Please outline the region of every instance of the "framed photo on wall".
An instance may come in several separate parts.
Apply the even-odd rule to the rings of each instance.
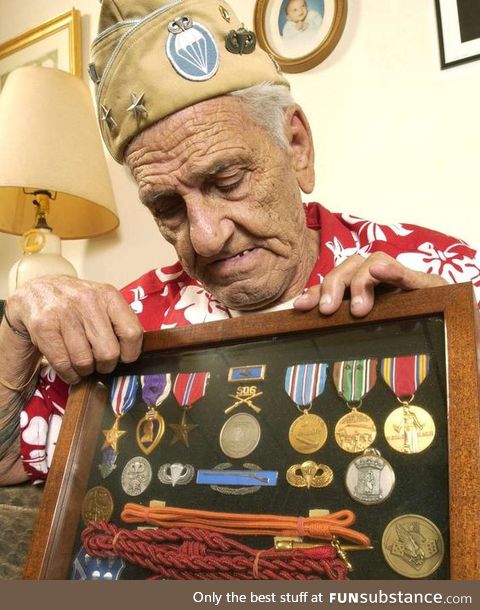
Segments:
[[[480,59],[480,2],[476,0],[436,0],[436,9],[442,69],[451,67],[468,62]]]
[[[57,68],[81,77],[82,71],[81,50],[82,52],[80,12],[76,9],[71,10],[35,27],[12,39],[0,44],[0,92],[8,75],[14,69],[28,65],[36,65]]]
[[[480,575],[480,530],[472,525],[480,516],[479,394],[474,317],[476,305],[470,283],[379,296],[373,311],[363,319],[352,318],[347,301],[334,316],[288,311],[254,315],[145,334],[142,357],[135,363],[119,366],[110,378],[87,380],[72,391],[44,493],[24,579],[88,579],[88,570],[101,571],[101,557],[107,558],[108,578],[112,579],[112,562],[117,565],[119,579],[143,579],[154,576],[167,579],[202,578],[195,570],[187,577],[170,572],[173,549],[167,524],[162,526],[170,542],[155,551],[162,565],[137,561],[120,541],[123,536],[141,536],[150,510],[160,501],[167,511],[215,511],[216,519],[252,515],[292,516],[295,522],[322,506],[333,515],[352,510],[356,517],[355,529],[369,537],[372,548],[349,556],[354,569],[349,578],[370,580],[433,579],[478,579]],[[256,550],[273,548],[272,536],[237,535],[232,537]],[[349,404],[343,380],[363,378],[360,388],[369,388],[359,401]],[[412,395],[400,400],[393,378],[402,384],[408,379],[418,381]],[[108,530],[97,548],[89,537],[99,528]],[[128,398],[128,409],[118,409],[118,396]],[[145,514],[133,522],[124,511]],[[235,471],[241,482],[228,481]],[[256,579],[251,569],[245,577]]]
[[[257,0],[254,13],[254,26],[260,45],[276,59],[283,71],[293,73],[302,72],[314,67],[324,60],[333,50],[340,39],[345,25],[347,13],[347,0]]]

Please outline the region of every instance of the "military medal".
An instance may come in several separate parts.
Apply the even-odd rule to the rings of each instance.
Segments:
[[[357,453],[363,451],[372,444],[376,436],[376,427],[374,421],[367,415],[359,411],[364,396],[372,389],[376,382],[377,376],[376,368],[378,359],[369,359],[342,361],[334,363],[333,372],[333,379],[339,396],[345,401],[351,412],[341,418],[335,426],[335,438],[338,445],[344,450],[351,453]]]
[[[323,464],[319,464],[313,461],[309,460],[299,464],[292,465],[287,471],[286,478],[288,483],[293,486],[301,488],[306,487],[307,489],[314,488],[319,488],[328,486],[333,480],[333,470],[328,466]]]
[[[171,389],[171,378],[170,374],[155,374],[151,375],[140,376],[140,380],[142,388],[142,397],[148,408],[146,415],[138,422],[136,430],[136,437],[137,443],[142,452],[148,455],[156,448],[164,434],[165,428],[165,423],[163,417],[159,414],[155,408],[160,406],[167,397]]]
[[[121,478],[121,484],[124,491],[127,495],[134,496],[140,495],[142,493],[146,490],[152,478],[152,470],[148,461],[144,458],[140,456],[136,456],[128,461],[123,470]]]
[[[115,415],[115,421],[111,429],[102,431],[105,437],[105,441],[101,449],[102,453],[102,462],[99,466],[100,473],[103,478],[107,478],[116,467],[116,460],[118,456],[118,440],[127,433],[119,428],[120,419],[134,406],[138,385],[138,379],[136,375],[131,376],[119,376],[114,378],[112,384],[110,394],[110,398],[112,409]]]
[[[189,446],[188,434],[199,425],[195,424],[188,424],[186,416],[188,410],[200,399],[205,395],[206,387],[210,374],[209,372],[195,372],[191,373],[179,373],[176,377],[173,389],[173,393],[182,411],[182,417],[179,424],[168,424],[169,428],[173,431],[174,435],[169,445],[173,445],[180,441],[188,448]]]
[[[223,426],[220,432],[219,439],[220,446],[224,454],[231,458],[242,458],[250,454],[258,445],[261,435],[260,425],[255,417],[247,413],[239,413],[230,417]]]
[[[96,486],[88,490],[83,500],[81,512],[83,521],[86,525],[90,522],[108,521],[113,513],[114,504],[112,496],[109,490],[102,486]]]
[[[387,525],[382,538],[382,551],[389,566],[397,573],[408,578],[426,578],[435,572],[441,564],[444,556],[444,544],[441,532],[435,524],[423,516],[412,514],[407,514],[394,519]]]
[[[345,480],[346,487],[351,497],[355,500],[366,505],[378,504],[386,500],[392,493],[395,483],[395,475],[393,469],[388,461],[383,458],[378,450],[371,448],[367,448],[362,455],[357,457],[351,462],[347,468]]]
[[[294,365],[287,368],[285,378],[285,390],[296,406],[298,410],[302,412],[301,416],[297,417],[291,425],[289,431],[289,440],[292,447],[299,453],[308,454],[318,451],[325,443],[328,433],[326,424],[320,416],[309,413],[312,407],[312,401],[324,391],[328,363],[307,363]]]
[[[381,363],[382,376],[387,384],[392,390],[402,406],[390,413],[385,422],[384,431],[386,439],[390,446],[397,451],[408,454],[419,453],[428,447],[434,439],[435,433],[435,424],[429,413],[421,407],[411,404],[418,387],[424,380],[428,374],[430,357],[427,353],[417,355],[400,356],[383,359]]]

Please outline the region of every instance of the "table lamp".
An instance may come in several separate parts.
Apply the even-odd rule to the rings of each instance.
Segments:
[[[109,176],[89,90],[81,79],[61,70],[34,66],[27,66],[11,71],[0,95],[0,231],[20,235],[23,255],[10,271],[9,293],[33,277],[53,273],[76,275],[75,269],[61,254],[61,239],[76,239],[100,236],[116,228],[119,223]]]

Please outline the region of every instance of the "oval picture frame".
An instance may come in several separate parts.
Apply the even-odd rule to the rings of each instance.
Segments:
[[[254,11],[254,26],[258,41],[261,47],[277,61],[283,71],[289,73],[297,73],[306,71],[318,65],[330,55],[341,38],[345,26],[347,14],[347,0],[257,0]]]

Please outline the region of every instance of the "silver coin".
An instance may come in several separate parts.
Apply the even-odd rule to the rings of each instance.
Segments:
[[[148,461],[140,455],[129,460],[125,466],[122,473],[121,480],[122,487],[126,494],[132,496],[137,496],[144,492],[150,483],[152,478],[152,470]]]
[[[230,417],[223,426],[220,432],[219,438],[220,446],[225,455],[231,458],[242,458],[250,454],[258,445],[261,435],[261,431],[260,426],[256,418],[249,414],[245,413],[240,413]]]
[[[387,499],[391,494],[395,485],[395,474],[392,467],[388,461],[383,458],[378,450],[371,448],[367,448],[363,454],[352,461],[347,468],[345,480],[346,487],[348,492],[352,498],[360,503],[367,505],[379,504]]]

